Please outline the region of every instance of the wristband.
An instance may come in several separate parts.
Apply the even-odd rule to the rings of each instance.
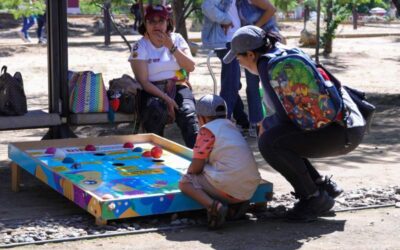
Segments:
[[[172,55],[177,49],[177,46],[173,45],[169,50]]]

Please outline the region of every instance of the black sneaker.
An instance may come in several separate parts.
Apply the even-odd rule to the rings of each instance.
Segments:
[[[288,210],[285,217],[290,220],[295,221],[311,221],[316,220],[318,216],[323,214],[329,211],[333,207],[335,202],[334,199],[329,196],[326,191],[320,190],[318,196],[313,197],[306,199],[302,198],[296,203],[292,209]]]
[[[330,197],[335,198],[339,196],[339,195],[343,193],[343,189],[338,186],[337,183],[332,180],[331,181],[332,176],[328,178],[328,176],[325,176],[323,181],[322,182],[322,183],[317,184],[318,186],[327,192]]]

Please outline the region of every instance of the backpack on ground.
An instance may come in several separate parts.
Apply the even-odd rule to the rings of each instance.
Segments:
[[[23,86],[23,82],[21,72],[16,72],[12,77],[7,71],[7,67],[3,66],[1,70],[0,83],[0,115],[12,116],[23,115],[27,113],[27,101]]]
[[[326,81],[319,72],[314,62],[308,56],[298,49],[278,49],[273,53],[263,55],[268,58],[268,76],[270,84],[288,117],[300,128],[304,130],[313,130],[321,128],[331,123],[342,119],[343,101],[340,92],[336,86],[330,81]]]

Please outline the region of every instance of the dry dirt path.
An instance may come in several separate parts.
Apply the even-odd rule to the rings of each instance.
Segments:
[[[395,250],[400,248],[398,233],[400,229],[400,209],[378,209],[376,210],[367,210],[350,213],[341,213],[333,218],[325,218],[313,223],[299,224],[288,223],[280,220],[275,220],[258,223],[232,224],[220,231],[214,232],[200,228],[186,229],[182,231],[158,233],[151,233],[118,237],[97,239],[92,240],[24,247],[12,249],[36,249],[44,250],[63,249],[67,250],[96,249],[123,250],[138,249],[144,250],[157,249],[185,250],[190,249],[216,249],[220,250],[229,249],[249,249],[253,250],[264,249],[277,249],[281,250],[290,249],[360,249],[364,250],[377,249]]]

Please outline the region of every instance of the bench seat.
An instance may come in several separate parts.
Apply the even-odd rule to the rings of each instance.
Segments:
[[[19,116],[0,116],[0,131],[9,130],[25,129],[42,128],[53,126],[61,125],[61,119],[58,113],[48,113],[41,110],[29,110],[25,115]]]
[[[69,118],[70,120],[70,124],[73,125],[86,125],[101,124],[105,124],[110,123],[110,122],[108,118],[108,113],[81,113],[79,114],[70,114]],[[137,121],[137,116],[134,114],[119,113],[115,113],[115,117],[113,122],[111,123],[132,123]]]

